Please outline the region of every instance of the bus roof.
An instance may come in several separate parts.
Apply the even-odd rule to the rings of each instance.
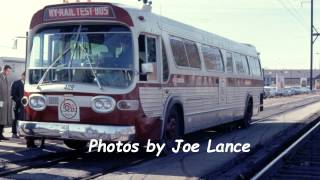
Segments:
[[[153,32],[159,34],[163,31],[165,31],[169,34],[175,36],[180,37],[201,43],[214,46],[236,52],[241,53],[255,57],[258,57],[258,54],[254,45],[249,44],[241,43],[223,37],[207,31],[202,30],[193,26],[188,25],[166,17],[153,13],[149,11],[142,10],[137,8],[120,5],[119,6],[125,9],[129,13],[133,20],[135,26],[142,27],[143,31],[147,30],[147,32]],[[139,16],[144,16],[144,21],[139,20]]]
[[[123,22],[129,26],[134,26],[138,31],[154,34],[160,34],[164,31],[171,35],[187,39],[204,44],[215,46],[224,49],[256,57],[259,57],[255,47],[249,44],[239,43],[223,37],[177,21],[155,14],[148,10],[141,9],[121,4],[113,3],[94,3],[75,3],[51,5],[45,7],[37,12],[33,17],[30,26],[31,29],[37,25],[40,24],[52,21],[56,21],[75,20],[80,19],[77,13],[81,12],[75,8],[85,8],[84,12],[90,8],[101,7],[110,8],[109,13],[101,16],[96,14],[92,16],[81,16],[81,20],[91,20],[93,19],[117,21]],[[67,19],[61,15],[68,15]],[[53,16],[49,17],[50,12]],[[60,11],[60,15],[56,13]],[[53,9],[54,11],[48,12]]]

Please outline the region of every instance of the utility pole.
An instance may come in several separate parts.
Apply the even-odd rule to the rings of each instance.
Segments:
[[[313,37],[314,37],[313,28],[314,28],[313,21],[313,2],[314,4],[313,0],[311,0],[311,42],[310,57],[310,88],[311,92],[313,88],[312,89],[313,83],[313,49],[314,41],[315,41]]]
[[[311,0],[311,36],[310,47],[311,45],[310,52],[310,88],[312,91],[313,87],[313,49],[315,41],[316,41],[320,34],[317,30],[314,25],[314,0]]]

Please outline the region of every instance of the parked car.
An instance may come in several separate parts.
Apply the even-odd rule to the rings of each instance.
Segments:
[[[295,94],[303,94],[304,92],[303,93],[302,87],[296,86],[295,87],[291,87]]]
[[[283,94],[281,95],[285,96],[288,96],[295,95],[295,93],[294,89],[293,89],[289,87],[285,87],[287,88],[283,88],[282,92],[283,90]]]
[[[276,89],[276,96],[284,96],[285,92],[284,93],[284,89]]]
[[[276,88],[275,87],[265,86],[264,89],[264,98],[268,98],[276,96]]]
[[[302,92],[307,94],[310,93],[311,93],[311,92],[310,88],[305,87],[301,87]]]

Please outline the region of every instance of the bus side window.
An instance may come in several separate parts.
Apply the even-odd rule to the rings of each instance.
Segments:
[[[226,55],[226,68],[227,72],[232,73],[233,73],[233,61],[232,54],[229,52],[227,52]]]
[[[169,69],[167,55],[164,43],[162,40],[162,61],[163,71],[162,69],[163,73],[162,71],[163,77],[163,82],[164,82],[168,81],[169,75]]]
[[[261,70],[260,63],[258,59],[257,58],[249,57],[248,56],[248,60],[251,71],[251,75],[256,76],[260,76],[262,75]]]
[[[248,74],[251,75],[253,70],[251,69],[249,59],[251,57],[247,56],[246,57],[246,61],[248,68]]]
[[[200,57],[198,49],[195,43],[194,42],[185,40],[184,43],[186,49],[187,55],[188,61],[189,59],[189,64],[191,68],[199,68],[200,70],[201,66]]]
[[[244,69],[246,75],[249,75],[250,74],[247,60],[247,57],[243,55],[241,55],[241,59]]]
[[[202,45],[201,49],[202,49],[203,56],[207,70],[212,70],[220,72],[223,72],[224,70],[224,65],[221,53],[219,49],[215,47],[206,46]]]
[[[186,52],[184,44],[182,40],[179,40],[175,38],[171,38],[170,41],[172,51],[174,59],[175,62],[177,66],[184,67],[190,67]]]
[[[260,61],[258,58],[255,58],[256,64],[257,74],[258,76],[262,76],[261,66]]]
[[[252,73],[249,73],[253,76],[255,73],[255,65],[253,61],[253,58],[249,56],[248,59],[249,66],[250,68],[250,72]]]
[[[241,58],[240,54],[236,53],[234,54],[236,69],[238,74],[243,74],[245,72]]]

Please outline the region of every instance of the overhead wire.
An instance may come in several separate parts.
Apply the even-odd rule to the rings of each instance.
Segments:
[[[294,7],[294,6],[290,0],[287,0],[287,1],[289,5],[293,11],[301,21],[303,23],[304,23],[306,27],[308,27],[308,24],[306,24],[303,22],[307,22],[307,21],[303,15],[302,15],[300,11],[298,11],[298,9]],[[317,28],[316,27],[312,27],[315,29],[313,30],[317,32],[317,33],[319,32]]]
[[[287,1],[289,5],[293,11],[302,22],[303,23],[307,22],[305,18],[301,13],[293,4],[291,0],[287,0]]]
[[[283,0],[278,0],[278,1],[282,6],[295,20],[304,30],[308,31],[310,30],[306,27],[308,27],[303,20],[301,20],[297,14],[291,9],[288,6]]]

